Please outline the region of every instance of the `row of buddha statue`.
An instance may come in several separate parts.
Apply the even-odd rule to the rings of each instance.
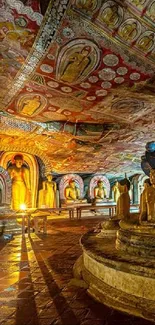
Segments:
[[[14,156],[13,163],[8,166],[7,170],[10,176],[12,184],[12,197],[11,208],[15,210],[20,210],[21,205],[24,204],[28,207],[32,206],[31,205],[31,196],[30,175],[30,171],[28,167],[24,164],[23,157],[20,153]],[[42,188],[39,190],[38,197],[38,207],[56,207],[57,187],[56,182],[53,181],[52,173],[46,174],[46,180],[43,181],[41,185]],[[88,201],[86,198],[81,197],[80,190],[75,179],[70,179],[64,190],[65,203],[67,204],[75,202],[79,202],[83,203]],[[103,201],[106,197],[106,191],[102,181],[98,180],[96,185],[94,188],[94,202],[98,202]]]
[[[30,201],[31,193],[29,171],[27,167],[23,165],[23,160],[22,156],[18,154],[14,158],[14,163],[8,168],[8,172],[12,181],[12,209],[19,210],[22,203],[25,203],[28,207]],[[146,179],[144,183],[144,190],[141,195],[140,202],[140,221],[152,220],[155,219],[155,209],[154,205],[155,199],[155,170],[152,169],[150,173],[150,179]],[[124,218],[128,218],[130,206],[130,199],[129,195],[130,183],[127,179],[120,181],[116,183],[113,189],[115,196],[117,196],[117,215]],[[46,180],[42,181],[42,188],[39,193],[38,207],[56,207],[56,195],[57,189],[56,182],[54,182],[51,174],[47,174]],[[71,179],[68,183],[64,190],[65,202],[66,204],[78,202],[84,203],[88,201],[80,196],[80,190],[76,183],[75,179]],[[102,180],[98,180],[97,184],[94,188],[94,198],[93,202],[103,202],[106,198],[106,191]]]
[[[30,178],[30,170],[24,161],[22,154],[16,154],[13,158],[12,164],[8,164],[7,170],[12,182],[11,208],[14,210],[20,210],[21,205],[24,204],[28,207],[31,207],[31,202],[32,192]],[[81,190],[76,178],[76,176],[74,180],[74,176],[70,179],[66,177],[67,183],[64,184],[64,198],[63,203],[67,204],[78,203],[86,203],[87,201],[95,204],[100,203],[107,201],[107,189],[102,179],[98,177],[93,184],[89,189],[91,188],[92,193],[90,198],[88,194],[88,189],[84,197],[82,197]],[[38,197],[37,204],[38,207],[49,207],[53,208],[58,206],[57,200],[58,202],[59,193],[57,189],[57,185],[53,178],[51,173],[48,173],[42,183],[40,184],[41,188],[38,193]],[[113,196],[113,200],[116,202],[122,190],[118,187],[122,186],[117,181],[112,188]]]
[[[66,187],[65,192],[66,203],[77,202],[87,202],[87,199],[81,198],[80,195],[80,191],[79,189],[76,185],[76,183],[74,179],[72,179],[69,181],[69,185]],[[106,191],[104,187],[103,182],[100,180],[98,180],[97,185],[94,189],[94,202],[99,202],[103,201],[106,197]]]

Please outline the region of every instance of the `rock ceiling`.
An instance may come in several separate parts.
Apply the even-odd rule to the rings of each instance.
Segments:
[[[78,172],[125,173],[132,173],[140,171],[140,157],[144,153],[146,142],[154,140],[155,112],[154,90],[155,84],[154,74],[155,66],[155,0],[126,0],[122,1],[86,0],[54,0],[50,1],[26,0],[1,0],[0,9],[0,35],[1,39],[0,64],[0,99],[1,103],[0,146],[1,150],[21,151],[43,156],[48,160],[52,170],[59,173]],[[45,7],[48,3],[48,7],[44,15]]]

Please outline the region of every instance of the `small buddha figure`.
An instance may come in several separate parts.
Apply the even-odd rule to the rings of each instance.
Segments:
[[[101,16],[101,20],[108,26],[112,28],[113,27],[118,23],[119,19],[118,6],[114,4],[114,5],[111,6],[104,9]]]
[[[148,9],[147,13],[151,18],[152,19],[154,20],[155,16],[155,2],[152,2],[152,5],[151,3]]]
[[[144,189],[140,196],[140,218],[139,220],[141,224],[141,221],[147,221],[147,206],[145,196],[146,198],[146,191],[149,186],[151,186],[150,180],[149,178],[145,180],[144,183]]]
[[[47,180],[43,181],[42,185],[43,187],[39,192],[39,207],[43,207],[44,206],[50,208],[55,208],[56,206],[56,183],[52,180],[53,178],[51,173],[47,174]]]
[[[139,41],[137,45],[140,49],[146,52],[148,52],[154,44],[154,33],[149,34],[151,35],[144,35]]]
[[[113,196],[114,201],[117,203],[119,196],[120,196],[119,185],[118,181],[117,181],[112,188]]]
[[[140,219],[141,222],[144,218],[144,216],[146,220],[154,223],[155,221],[155,169],[151,169],[150,172],[150,181],[151,185],[146,187],[143,192],[141,208]]]
[[[103,185],[103,181],[99,180],[98,179],[97,185],[94,189],[94,196],[95,202],[99,202],[104,200],[105,197],[106,199],[106,191]]]
[[[137,26],[136,22],[131,23],[133,24],[128,23],[124,25],[119,33],[122,38],[128,41],[131,41],[136,37],[137,33]]]
[[[70,180],[69,182],[69,186],[66,187],[65,192],[66,201],[67,203],[78,202],[86,202],[86,200],[81,198],[80,197],[80,191],[78,187],[77,187],[75,182],[74,180]]]
[[[123,179],[118,183],[118,187],[119,189],[120,195],[117,201],[117,205],[116,212],[117,218],[121,219],[125,219],[125,220],[129,219],[130,215],[130,197],[129,195],[130,183],[127,179]]]
[[[131,2],[137,6],[142,5],[144,4],[146,0],[131,0]]]
[[[34,96],[33,98],[29,99],[25,99],[22,105],[22,108],[20,112],[24,115],[26,115],[30,116],[34,114],[37,110],[38,109],[40,108],[41,104],[41,100],[39,95]]]
[[[30,204],[30,195],[31,191],[30,184],[30,176],[29,169],[25,166],[24,165],[23,156],[20,154],[18,154],[14,156],[14,164],[8,168],[8,172],[11,178],[12,182],[12,195],[11,208],[15,210],[19,210],[24,203],[28,208]]]
[[[86,10],[93,10],[96,5],[97,1],[95,0],[78,0],[77,2],[76,0],[76,4],[78,8]]]
[[[77,81],[79,78],[84,72],[90,64],[91,62],[90,55],[91,51],[91,47],[89,46],[85,46],[81,51],[77,51],[72,53],[68,59],[68,61],[65,67],[60,79],[65,82],[72,83],[77,82]]]

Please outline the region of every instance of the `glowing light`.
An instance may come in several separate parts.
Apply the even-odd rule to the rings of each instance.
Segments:
[[[26,211],[27,206],[26,208],[26,204],[21,204],[20,207],[20,209],[24,211],[25,209]]]

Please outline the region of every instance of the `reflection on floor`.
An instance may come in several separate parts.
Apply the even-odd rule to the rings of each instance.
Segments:
[[[37,236],[32,233],[29,238],[28,235],[23,236],[19,235],[9,242],[0,241],[0,304],[0,324],[11,325],[108,325],[147,325],[152,324],[151,322],[123,314],[113,310],[94,301],[89,297],[84,289],[69,285],[72,275],[72,268],[75,261],[81,253],[81,248],[79,244],[79,239],[81,235],[96,225],[101,219],[94,218],[89,220],[85,219],[80,221],[74,220],[50,220],[48,223],[48,235],[41,235]]]

